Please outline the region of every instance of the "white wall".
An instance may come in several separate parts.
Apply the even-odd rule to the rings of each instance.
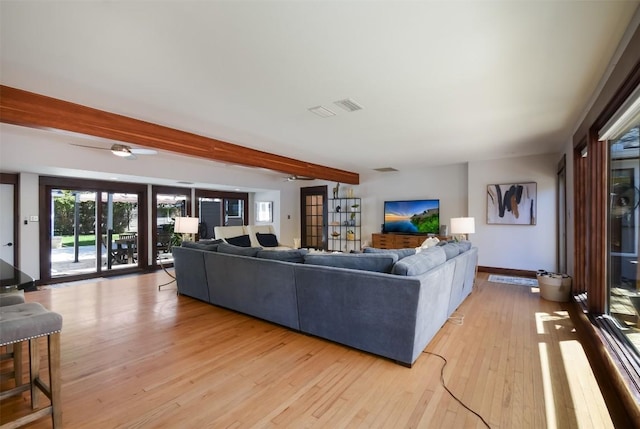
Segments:
[[[19,226],[18,237],[20,245],[19,250],[19,264],[21,270],[35,279],[39,279],[39,222],[45,222],[49,220],[40,218],[38,223],[29,221],[30,216],[39,216],[39,203],[38,199],[39,191],[39,179],[37,174],[23,173],[20,176],[19,192],[20,196],[18,217],[19,221]],[[26,219],[28,224],[23,223]]]
[[[450,225],[450,218],[469,215],[476,218],[476,233],[469,238],[480,248],[480,266],[529,270],[545,269],[554,271],[556,260],[556,167],[560,155],[550,155],[450,165],[387,173],[361,172],[361,184],[357,186],[341,184],[341,189],[353,188],[354,196],[362,198],[362,241],[371,241],[371,234],[379,232],[383,219],[383,202],[387,200],[438,198],[441,204],[441,224]],[[33,172],[43,165],[61,174],[80,178],[79,169],[102,171],[106,174],[147,176],[146,183],[174,184],[177,179],[210,184],[209,189],[216,189],[215,183],[224,183],[228,191],[230,186],[263,188],[250,193],[250,221],[255,221],[254,203],[259,200],[274,201],[274,226],[282,243],[292,244],[294,238],[300,237],[300,187],[327,185],[329,194],[335,183],[323,181],[305,182],[285,182],[282,177],[260,174],[248,168],[235,168],[195,158],[172,155],[141,157],[133,162],[117,159],[108,153],[81,150],[68,144],[74,137],[10,126],[3,123],[0,127],[0,149],[0,171],[21,173],[19,219],[38,214],[38,175]],[[538,183],[538,221],[536,226],[508,226],[486,225],[486,185],[496,183],[509,183],[518,181],[533,181]],[[38,244],[38,224],[20,224],[20,253],[21,269],[39,279]],[[572,208],[572,169],[568,161],[568,206]],[[568,227],[572,241],[573,216],[570,212]],[[572,243],[568,250],[570,268],[572,265]]]
[[[468,174],[468,189],[469,215],[476,218],[476,233],[469,237],[479,249],[479,266],[525,270],[534,270],[542,269],[556,271],[556,170],[560,155],[548,155],[504,159],[470,163]],[[537,182],[537,225],[490,225],[486,224],[487,196],[487,185],[492,184],[518,183],[519,182]]]

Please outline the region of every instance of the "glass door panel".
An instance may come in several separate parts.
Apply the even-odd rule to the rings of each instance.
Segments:
[[[100,233],[101,249],[103,253],[102,262],[102,270],[120,269],[138,265],[138,194],[101,192],[100,205],[101,211],[101,224]]]
[[[97,272],[98,249],[95,232],[96,218],[96,192],[87,190],[52,189],[50,195],[52,203],[51,223],[50,278],[91,273]]]
[[[171,250],[172,245],[177,244],[173,235],[175,222],[175,218],[186,216],[186,210],[188,198],[186,194],[182,195],[176,194],[164,194],[158,193],[156,197],[157,203],[156,211],[157,215],[156,220],[157,233],[155,241],[156,255],[156,263],[169,263],[173,261]]]
[[[608,267],[609,287],[608,306],[610,315],[615,317],[629,341],[635,348],[636,355],[640,349],[640,281],[638,259],[638,242],[640,234],[640,159],[639,155],[640,147],[639,135],[640,124],[634,123],[632,127],[624,132],[615,140],[609,142],[610,153],[609,190],[610,199],[608,208],[609,218],[609,231]]]
[[[303,220],[302,231],[302,247],[321,249],[327,249],[327,241],[326,237],[327,233],[326,210],[326,186],[324,187],[317,187],[301,188],[301,210],[302,208],[301,219]]]

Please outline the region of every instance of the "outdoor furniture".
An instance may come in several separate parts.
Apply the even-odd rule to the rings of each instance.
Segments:
[[[30,378],[29,383],[22,384],[20,380],[16,379],[16,387],[6,391],[0,392],[0,401],[12,396],[18,395],[27,390],[31,390],[31,404],[34,411],[11,422],[4,423],[0,429],[20,427],[50,414],[52,415],[53,428],[60,428],[62,424],[62,415],[60,399],[61,390],[60,365],[60,332],[62,328],[62,316],[46,309],[40,303],[25,303],[0,307],[0,346],[14,346],[16,351],[22,347],[22,342],[29,341],[29,356]],[[40,377],[39,338],[47,336],[49,384],[47,385]],[[38,389],[51,400],[51,405],[38,409]]]
[[[115,241],[116,247],[115,254],[117,262],[125,264],[130,264],[135,262],[135,258],[137,238],[137,234],[133,233],[120,233],[119,238]]]

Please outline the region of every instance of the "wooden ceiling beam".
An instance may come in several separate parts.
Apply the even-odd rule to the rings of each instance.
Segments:
[[[103,138],[208,159],[219,162],[269,169],[289,175],[298,175],[356,185],[359,184],[359,174],[252,149],[235,144],[120,115],[11,87],[0,85],[0,122],[33,128],[75,133]]]

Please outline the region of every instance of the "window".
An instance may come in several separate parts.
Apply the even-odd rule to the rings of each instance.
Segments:
[[[602,144],[607,144],[609,158],[608,181],[607,218],[607,283],[606,312],[613,318],[628,341],[630,349],[640,358],[640,286],[638,260],[638,249],[640,234],[639,204],[640,200],[640,160],[639,156],[640,146],[639,134],[640,128],[640,91],[636,90],[632,95],[612,117],[599,134]]]

